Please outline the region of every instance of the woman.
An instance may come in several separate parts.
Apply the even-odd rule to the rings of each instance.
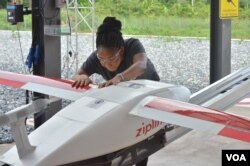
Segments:
[[[138,39],[131,38],[124,40],[122,36],[121,29],[122,25],[121,22],[114,17],[106,17],[103,22],[98,28],[96,40],[96,49],[87,59],[83,64],[77,74],[74,78],[75,81],[72,85],[72,87],[81,88],[87,85],[92,82],[90,76],[95,73],[102,75],[106,82],[99,84],[99,88],[105,87],[111,85],[115,85],[120,82],[135,79],[147,79],[152,80],[159,81],[160,79],[156,71],[154,66],[151,61],[147,57],[144,48],[141,43]]]
[[[152,80],[159,81],[160,79],[156,71],[154,66],[151,61],[147,57],[144,48],[139,40],[132,38],[124,40],[122,36],[121,29],[121,22],[114,17],[106,17],[103,22],[99,27],[97,32],[96,45],[96,49],[87,59],[83,64],[77,74],[74,78],[75,82],[71,86],[77,88],[83,88],[93,81],[88,77],[95,73],[102,75],[106,82],[99,84],[99,88],[105,87],[111,85],[115,85],[119,83],[119,82],[136,79],[147,79]],[[135,165],[139,166],[147,166],[147,158]]]

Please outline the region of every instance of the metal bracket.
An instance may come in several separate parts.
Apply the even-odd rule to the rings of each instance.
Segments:
[[[13,134],[14,140],[15,140],[18,153],[20,159],[24,157],[25,155],[29,153],[35,149],[35,146],[32,146],[29,141],[25,126],[25,118],[29,115],[33,113],[35,113],[45,109],[48,107],[49,101],[48,99],[39,99],[29,104],[25,105],[24,105],[13,110],[0,117],[0,127],[1,125],[5,125],[7,124],[11,126],[11,130]]]

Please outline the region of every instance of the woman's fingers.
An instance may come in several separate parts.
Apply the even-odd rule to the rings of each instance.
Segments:
[[[73,82],[71,86],[74,87],[76,86],[76,82],[77,81]]]
[[[88,78],[85,80],[84,86],[87,86],[91,83],[93,82]]]
[[[113,85],[113,82],[112,81],[108,81],[105,83],[105,87],[112,85]]]
[[[100,83],[98,86],[98,88],[103,88],[105,85],[105,83]]]
[[[85,80],[80,80],[79,87],[82,88],[85,86]]]
[[[98,88],[101,88],[109,86],[115,84],[111,81],[107,81],[107,82],[102,83],[98,85]]]
[[[77,79],[72,85],[73,89],[74,87],[77,88],[78,88],[80,83],[79,79],[78,81]]]

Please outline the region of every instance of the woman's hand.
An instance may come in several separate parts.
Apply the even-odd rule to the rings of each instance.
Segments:
[[[74,82],[75,81],[72,85],[73,89],[75,87],[76,89],[81,88],[85,88],[83,87],[90,85],[88,84],[92,83],[91,79],[86,75],[82,74],[78,75],[77,75],[73,77]]]
[[[119,74],[117,75],[110,80],[105,82],[98,85],[98,88],[101,88],[106,87],[112,85],[116,85],[121,82],[123,81],[123,76],[120,76]]]

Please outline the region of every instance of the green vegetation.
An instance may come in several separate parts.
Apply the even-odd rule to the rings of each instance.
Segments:
[[[210,0],[139,0],[95,0],[95,9],[96,21],[95,25],[99,25],[105,16],[114,16],[121,20],[123,24],[123,34],[142,35],[151,35],[174,36],[186,36],[205,37],[209,37],[210,29],[209,31],[210,23]],[[250,13],[249,0],[240,0],[240,17],[232,20],[232,38],[250,39]],[[6,20],[6,12],[4,9],[0,11],[0,29],[13,29],[17,28],[8,24]],[[25,16],[25,21],[19,29],[26,30],[30,30],[31,24],[30,16]],[[61,13],[63,23],[66,19],[66,12],[64,9]],[[86,25],[78,28],[82,32],[88,32]],[[77,1],[85,4],[85,6],[89,6],[89,2],[87,1]],[[3,2],[5,0],[1,0],[0,7],[5,6]],[[81,13],[87,12],[87,9],[82,9]],[[71,22],[74,22],[74,17],[71,17]],[[23,0],[23,2],[28,2],[28,0]],[[69,15],[73,15],[72,11]]]

